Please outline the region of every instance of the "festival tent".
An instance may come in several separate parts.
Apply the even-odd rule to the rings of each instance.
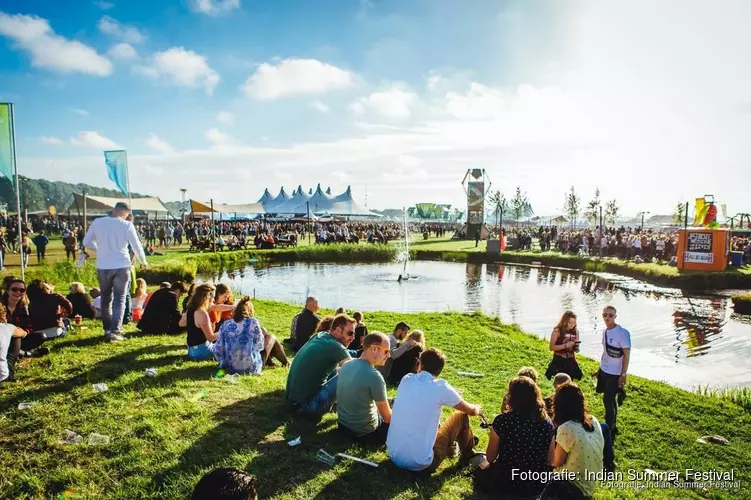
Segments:
[[[324,193],[318,184],[316,191],[313,195],[306,203],[299,205],[294,210],[294,214],[307,214],[308,206],[311,213],[318,215],[325,214],[333,216],[355,217],[381,217],[380,215],[372,212],[358,205],[352,196],[350,185],[345,192],[335,197],[330,196]]]
[[[85,195],[87,216],[96,216],[105,215],[112,211],[118,202],[123,202],[129,204],[134,215],[142,215],[153,216],[154,219],[175,219],[158,197],[132,198],[119,198]],[[73,198],[68,207],[69,212],[74,210],[79,214],[83,215],[84,199],[84,195],[73,192]]]
[[[236,220],[251,219],[261,214],[266,213],[262,204],[258,203],[242,204],[238,205],[220,204],[213,204],[213,212],[218,215],[218,220]],[[191,213],[198,214],[211,214],[212,210],[211,205],[194,200],[190,200]]]
[[[258,201],[258,203],[260,203],[264,205],[264,206],[269,202],[273,200],[274,200],[274,196],[269,192],[268,188],[266,188],[262,196]]]
[[[281,187],[279,194],[271,200],[270,200],[263,204],[264,208],[267,213],[280,213],[276,208],[283,205],[291,199],[293,195],[289,195],[285,190],[284,187]]]
[[[299,186],[293,193],[292,197],[284,203],[274,207],[274,212],[280,214],[296,215],[295,210],[298,206],[305,204],[312,196],[303,191],[301,186]]]

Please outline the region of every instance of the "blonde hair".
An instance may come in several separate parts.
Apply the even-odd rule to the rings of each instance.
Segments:
[[[247,296],[243,296],[237,305],[234,312],[233,319],[237,324],[241,322],[247,318],[252,318],[254,315],[254,309],[250,297],[246,295]]]
[[[203,284],[198,286],[190,297],[186,309],[195,311],[198,310],[207,310],[210,306],[215,291],[215,287],[210,284]]]
[[[134,296],[139,297],[146,294],[147,286],[146,281],[142,278],[137,278],[136,281],[136,288]]]
[[[83,284],[79,282],[72,282],[70,285],[70,293],[77,294],[75,293],[84,294],[86,293],[85,288]]]
[[[408,334],[407,339],[412,340],[417,343],[424,347],[426,343],[425,335],[423,331],[418,329],[416,329]]]

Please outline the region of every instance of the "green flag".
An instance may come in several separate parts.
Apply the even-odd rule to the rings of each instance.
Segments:
[[[12,180],[13,176],[12,157],[11,115],[10,108],[10,104],[6,103],[0,103],[0,173],[7,178]]]

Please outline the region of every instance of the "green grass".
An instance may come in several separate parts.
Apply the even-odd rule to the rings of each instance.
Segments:
[[[732,295],[731,299],[733,302],[735,312],[741,314],[751,314],[751,292],[747,292],[745,293],[740,293]]]
[[[429,499],[473,498],[471,480],[449,459],[432,479],[418,483],[389,463],[384,450],[363,450],[337,434],[335,415],[327,415],[319,425],[291,417],[283,403],[287,369],[273,368],[256,377],[243,376],[237,385],[211,380],[216,363],[187,361],[184,336],[134,336],[125,343],[103,343],[98,326],[90,321],[87,330],[53,342],[50,356],[22,361],[17,382],[0,385],[0,498],[144,498],[185,499],[203,473],[220,466],[238,467],[255,474],[262,499]],[[695,469],[734,470],[746,488],[751,480],[751,415],[735,402],[687,392],[661,383],[630,376],[627,401],[618,414],[621,433],[615,449],[620,470],[649,468],[660,471]],[[523,364],[543,372],[550,358],[545,342],[481,314],[416,314],[370,313],[364,318],[371,330],[390,331],[399,319],[425,331],[429,345],[443,349],[449,360],[443,374],[469,401],[481,403],[489,415],[499,411],[506,383]],[[262,324],[280,337],[286,336],[291,318],[300,306],[258,300],[255,307]],[[379,462],[378,470],[345,461],[330,469],[314,460],[321,447],[331,453],[345,452]],[[112,436],[109,446],[63,445],[57,442],[64,428],[86,436],[93,431]],[[604,410],[588,376],[596,370],[596,362],[580,359],[585,377],[581,384],[593,413],[602,420]],[[706,494],[685,490],[650,490],[648,498],[707,498]],[[647,498],[643,492],[603,488],[596,498]],[[719,434],[729,439],[731,446],[701,445],[694,441],[705,434]],[[711,498],[749,498],[747,490],[711,490]],[[487,444],[487,431],[481,430],[477,418],[471,420],[482,450]],[[483,373],[484,378],[474,379],[457,376],[459,370]],[[108,392],[93,393],[91,383],[107,382]],[[37,403],[26,412],[15,409],[22,400]],[[300,435],[303,445],[290,449],[285,443]],[[145,368],[158,368],[157,377],[145,377]],[[549,381],[540,381],[545,395],[552,391]]]
[[[711,397],[732,402],[744,408],[751,413],[751,387],[713,388],[708,385],[704,385],[697,388],[696,392],[704,396]]]

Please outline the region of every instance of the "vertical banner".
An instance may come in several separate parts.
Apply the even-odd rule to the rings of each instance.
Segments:
[[[104,154],[108,172],[109,179],[113,181],[118,188],[124,195],[129,196],[128,175],[127,155],[125,150],[117,150],[113,151],[105,151]]]
[[[468,198],[467,202],[468,206],[468,224],[473,225],[479,225],[483,224],[484,214],[484,181],[473,181],[468,183]]]
[[[695,203],[695,214],[694,219],[693,226],[702,226],[705,217],[707,212],[708,207],[704,198],[696,198]]]
[[[13,182],[12,145],[11,126],[12,128],[11,119],[10,104],[6,103],[0,103],[0,173]]]

